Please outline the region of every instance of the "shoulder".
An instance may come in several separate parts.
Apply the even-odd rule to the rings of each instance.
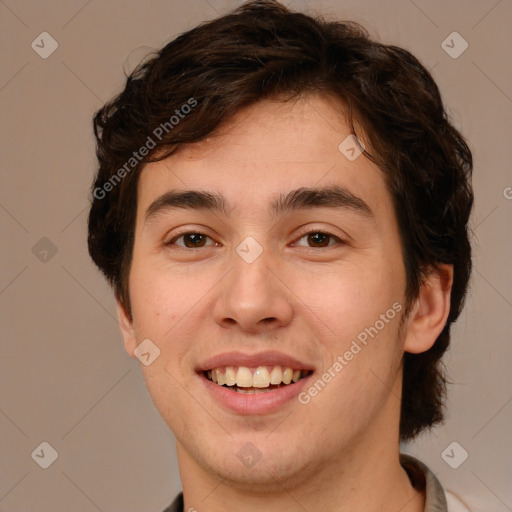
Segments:
[[[470,512],[466,505],[460,500],[455,493],[445,490],[435,475],[424,463],[412,456],[400,453],[400,462],[409,475],[413,486],[424,490],[426,495],[425,512]]]
[[[447,508],[448,512],[471,512],[469,508],[457,497],[457,495],[447,489],[445,492],[448,507]]]

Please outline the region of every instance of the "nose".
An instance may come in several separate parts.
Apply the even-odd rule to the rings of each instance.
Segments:
[[[232,269],[221,282],[221,290],[213,310],[215,321],[224,328],[237,329],[246,333],[261,333],[274,330],[287,325],[293,320],[293,307],[291,297],[289,278],[283,273],[283,268],[269,252],[264,251],[250,264],[234,252]]]

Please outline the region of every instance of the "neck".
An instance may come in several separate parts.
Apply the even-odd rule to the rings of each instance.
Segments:
[[[285,480],[268,472],[268,480],[253,486],[241,484],[234,479],[224,478],[199,466],[185,451],[178,442],[177,451],[184,496],[185,511],[193,511],[224,512],[228,510],[243,510],[247,512],[288,512],[300,510],[321,510],[325,512],[352,512],[356,510],[365,510],[365,512],[423,512],[425,503],[425,495],[413,488],[406,472],[399,463],[399,446],[391,444],[383,448],[381,443],[374,449],[365,450],[364,458],[353,452],[335,456],[329,461],[323,461],[322,465]]]
[[[342,446],[323,446],[322,455],[315,460],[308,459],[286,474],[286,470],[292,463],[284,465],[277,452],[280,446],[275,446],[273,460],[263,457],[252,469],[237,474],[241,465],[230,466],[232,440],[213,458],[213,452],[204,458],[201,464],[187,450],[184,445],[177,441],[177,452],[184,497],[184,511],[224,512],[228,510],[243,510],[247,512],[288,512],[300,510],[321,510],[325,512],[352,512],[359,509],[369,512],[423,512],[425,504],[425,494],[414,489],[405,470],[400,465],[399,450],[398,421],[390,421],[390,417],[398,419],[400,401],[391,393],[380,415],[373,419],[371,426]],[[302,451],[300,443],[297,447],[297,460],[301,460]],[[224,453],[226,465],[217,458]]]
[[[185,511],[194,511],[224,512],[228,510],[243,510],[247,512],[286,512],[301,510],[321,510],[325,512],[347,512],[355,510],[364,510],[368,512],[397,512],[423,512],[425,500],[424,494],[414,490],[406,473],[400,465],[397,457],[384,463],[375,456],[361,467],[342,468],[340,464],[330,466],[307,481],[280,482],[276,479],[269,483],[265,492],[237,487],[203,472],[202,478],[189,479],[186,475],[187,464],[183,465],[183,459],[179,458],[182,475]]]

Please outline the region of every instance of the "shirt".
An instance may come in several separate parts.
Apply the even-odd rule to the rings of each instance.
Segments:
[[[417,459],[409,455],[400,453],[400,463],[407,473],[414,488],[420,491],[425,491],[425,505],[424,512],[466,512],[467,510],[457,498],[450,493],[450,508],[448,508],[447,500],[447,496],[441,484],[434,474],[427,466]],[[184,512],[184,508],[183,493],[179,493],[171,505],[162,512]]]

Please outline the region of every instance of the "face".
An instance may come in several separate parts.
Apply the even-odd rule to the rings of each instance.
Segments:
[[[268,486],[275,478],[299,480],[329,469],[341,460],[353,460],[386,438],[397,444],[403,343],[398,331],[404,304],[405,273],[399,235],[391,198],[380,170],[363,155],[357,157],[357,145],[339,146],[350,134],[340,103],[312,96],[292,102],[263,101],[243,111],[207,140],[187,147],[166,160],[146,165],[140,176],[133,257],[129,278],[133,335],[125,334],[125,347],[132,356],[136,345],[149,338],[161,353],[149,366],[141,365],[152,400],[176,437],[180,464],[198,468],[241,485]],[[188,190],[212,195],[180,195]],[[214,208],[213,194],[225,208]]]

